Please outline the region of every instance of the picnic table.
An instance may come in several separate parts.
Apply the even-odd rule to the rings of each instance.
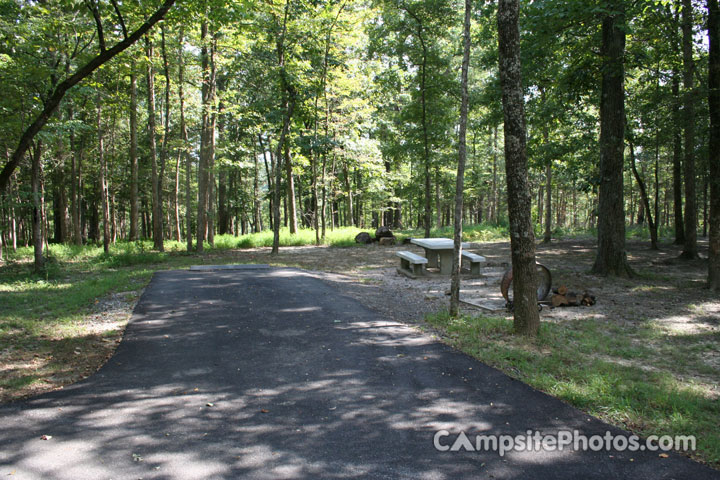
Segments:
[[[425,257],[428,259],[427,268],[439,268],[441,274],[451,275],[453,258],[454,244],[453,239],[443,238],[412,238],[411,243],[422,247],[425,251]],[[463,249],[471,247],[469,243],[463,242],[462,247]]]

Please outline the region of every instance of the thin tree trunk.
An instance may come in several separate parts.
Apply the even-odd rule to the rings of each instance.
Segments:
[[[280,72],[280,90],[282,97],[282,109],[285,113],[275,156],[275,186],[273,194],[274,203],[273,207],[273,244],[271,254],[279,254],[280,210],[280,204],[281,200],[280,189],[282,178],[281,168],[282,162],[283,149],[289,130],[295,104],[295,98],[294,89],[287,81],[285,69],[285,45],[284,45],[287,23],[289,16],[291,0],[286,0],[282,28],[276,43],[276,51],[278,58],[278,65]]]
[[[421,96],[421,117],[423,136],[423,147],[425,175],[425,201],[424,224],[424,234],[425,238],[430,237],[431,219],[432,215],[431,198],[430,163],[430,155],[429,140],[427,122],[427,103],[426,98],[427,94],[426,87],[427,49],[424,41],[422,25],[418,26],[418,37],[421,42],[423,53],[420,71],[421,80],[420,84]]]
[[[647,192],[645,183],[637,170],[633,140],[630,138],[629,145],[631,169],[639,188],[642,202],[641,204],[647,217],[649,231],[651,239],[651,249],[658,250],[658,246],[657,225],[653,216],[650,206],[649,197]]]
[[[545,219],[543,243],[550,243],[552,238],[552,164],[550,160],[546,166],[545,182],[546,180],[545,191]]]
[[[211,82],[212,83],[211,73],[208,49],[208,22],[205,18],[201,25],[201,60],[202,82],[201,90],[202,104],[202,115],[201,138],[198,172],[198,203],[197,226],[197,244],[196,248],[199,253],[203,252],[206,235],[208,187],[208,173],[209,163],[210,137]]]
[[[69,136],[71,155],[71,167],[70,184],[71,190],[70,197],[71,222],[72,226],[72,239],[74,244],[78,245],[82,245],[82,238],[80,228],[79,203],[79,190],[77,176],[78,178],[78,156],[80,155],[78,151],[79,147],[76,142],[75,132],[72,129]],[[68,108],[68,119],[73,120],[73,112],[71,108]]]
[[[162,207],[162,195],[160,190],[161,186],[159,177],[158,166],[156,142],[155,96],[154,91],[153,45],[149,36],[145,36],[145,40],[147,61],[147,72],[146,74],[148,103],[147,101],[148,119],[149,152],[151,165],[152,199],[152,231],[154,248],[159,251],[164,251]]]
[[[130,226],[129,241],[138,241],[138,223],[139,211],[138,188],[137,127],[137,78],[135,72],[135,63],[133,59],[131,65],[130,88],[130,109],[129,113],[130,133],[130,167],[131,171],[130,186]]]
[[[626,36],[625,7],[623,0],[614,0],[608,7],[609,11],[603,19],[602,26],[602,56],[603,60],[600,114],[601,133],[600,138],[600,174],[598,228],[598,249],[593,271],[598,274],[626,277],[632,276],[632,272],[627,262],[625,247],[625,219],[623,195],[623,163],[625,117],[624,96],[624,56]]]
[[[498,136],[498,127],[497,125],[493,128],[492,147],[492,190],[491,221],[497,225],[498,220],[498,205],[499,201],[497,168]]]
[[[158,189],[158,196],[157,200],[160,207],[160,213],[162,218],[163,208],[163,185],[168,155],[168,144],[170,128],[170,89],[171,83],[166,45],[165,26],[164,22],[160,25],[161,37],[161,56],[163,64],[163,74],[165,78],[164,100],[163,127],[159,160]],[[164,229],[161,222],[161,234],[164,240]],[[172,228],[168,217],[168,228]]]
[[[32,155],[31,182],[32,200],[33,209],[32,212],[32,229],[34,256],[34,269],[36,273],[42,272],[44,265],[43,248],[42,227],[43,219],[42,210],[44,201],[41,188],[42,166],[41,158],[42,154],[42,140],[38,140],[33,144]]]
[[[188,252],[192,251],[192,210],[191,191],[192,159],[190,151],[189,139],[185,121],[184,86],[184,57],[183,53],[184,35],[184,30],[181,26],[178,41],[178,90],[180,114],[180,130],[182,138],[182,145],[181,150],[185,157],[185,193],[186,223],[185,227],[186,235],[186,249]]]
[[[499,53],[499,66],[504,116],[505,155],[508,207],[510,228],[514,299],[514,328],[517,333],[530,336],[537,336],[540,323],[537,302],[535,243],[531,215],[531,198],[528,178],[526,148],[526,131],[520,57],[520,38],[518,25],[519,7],[519,0],[499,0],[497,16]]]
[[[459,312],[460,290],[460,281],[462,242],[464,173],[467,153],[466,148],[466,136],[469,98],[468,91],[468,75],[470,56],[470,24],[472,4],[472,0],[465,0],[465,9],[463,35],[463,57],[461,75],[461,99],[458,148],[458,162],[456,182],[454,219],[454,248],[451,281],[450,315],[457,318]]]
[[[103,228],[103,248],[105,253],[109,254],[110,233],[108,195],[107,174],[107,167],[104,149],[104,134],[102,124],[102,101],[98,89],[97,108],[97,124],[98,156],[100,168],[100,184],[101,204]]]
[[[720,10],[717,0],[707,0],[709,14],[708,23],[709,49],[709,72],[708,77],[710,122],[709,145],[710,195],[709,240],[708,275],[708,287],[716,292],[720,290]]]
[[[217,70],[216,58],[217,42],[217,33],[213,32],[211,43],[210,56],[210,73],[211,77],[210,94],[210,104],[212,107],[212,112],[210,118],[210,130],[208,134],[209,140],[208,163],[207,208],[207,236],[208,242],[213,248],[215,245],[214,239],[215,233],[216,202],[215,200],[215,163],[216,141],[217,117],[218,115],[216,106]]]
[[[678,73],[674,71],[672,83],[673,103],[673,163],[672,167],[673,187],[673,209],[674,215],[675,245],[683,245],[685,242],[685,232],[682,208],[682,147],[680,103]]]
[[[695,66],[693,58],[693,13],[692,0],[682,0],[682,13],[681,11],[683,38],[682,42],[683,50],[683,75],[684,103],[683,107],[684,121],[684,163],[685,201],[684,223],[685,231],[685,241],[681,258],[690,259],[698,258],[697,237],[697,210],[694,147],[695,149],[695,97],[694,82]]]

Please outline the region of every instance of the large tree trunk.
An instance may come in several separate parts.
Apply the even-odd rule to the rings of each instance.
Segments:
[[[709,79],[708,84],[709,92],[710,129],[709,150],[710,192],[709,245],[708,278],[708,285],[711,290],[720,291],[720,9],[718,5],[718,0],[708,0],[709,16],[708,20],[709,52]]]
[[[42,179],[42,140],[37,140],[33,146],[32,157],[31,180],[32,204],[32,226],[34,259],[34,269],[36,273],[40,273],[44,268],[43,245],[42,231],[43,229],[43,205],[44,201],[42,193],[41,183]]]
[[[154,248],[159,251],[164,251],[162,207],[162,195],[158,169],[156,138],[155,102],[154,85],[153,50],[152,41],[148,35],[145,39],[147,62],[147,72],[146,74],[147,86],[148,134],[149,142],[149,152],[151,165],[152,199],[152,227]]]
[[[139,210],[138,187],[137,126],[137,80],[135,72],[135,63],[133,59],[131,66],[130,87],[130,101],[129,124],[130,130],[130,168],[131,172],[130,185],[130,226],[129,241],[138,241],[138,224]]]
[[[624,0],[615,0],[606,7],[609,11],[602,20],[602,54],[603,58],[600,115],[601,130],[600,137],[600,175],[598,225],[598,251],[592,271],[598,274],[628,277],[633,275],[627,261],[625,249],[625,220],[623,194],[623,164],[625,115],[624,100],[624,58],[626,31]]]
[[[520,40],[518,24],[519,0],[499,0],[497,19],[498,26],[499,66],[504,116],[505,150],[508,208],[510,229],[514,300],[514,328],[517,333],[532,336],[537,335],[540,323],[537,302],[535,243],[531,214],[531,197],[528,179],[526,147],[526,130],[520,59]]]
[[[685,197],[684,228],[685,241],[681,258],[693,259],[698,257],[697,238],[697,214],[695,164],[694,150],[695,146],[695,99],[694,82],[695,66],[693,58],[693,33],[692,29],[693,11],[691,0],[682,0],[682,24],[683,38],[682,42],[683,52],[683,71],[684,103],[683,107],[684,125],[684,165]]]
[[[470,31],[472,0],[465,0],[465,9],[463,35],[463,58],[461,70],[461,99],[458,146],[458,163],[456,181],[454,220],[454,249],[452,269],[451,284],[450,315],[456,318],[459,314],[461,258],[462,246],[463,204],[464,176],[467,152],[466,147],[467,120],[469,104],[468,85],[468,74],[470,58]]]

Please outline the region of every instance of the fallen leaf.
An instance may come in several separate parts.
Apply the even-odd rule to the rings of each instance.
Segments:
[[[263,413],[269,413],[269,410],[265,409],[261,409],[260,412]]]

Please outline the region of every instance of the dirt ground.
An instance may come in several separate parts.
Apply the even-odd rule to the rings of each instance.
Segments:
[[[538,245],[537,260],[551,270],[553,287],[564,285],[574,292],[591,292],[598,299],[592,307],[542,308],[541,322],[563,322],[579,319],[595,319],[627,327],[649,321],[660,326],[665,335],[688,335],[720,332],[720,299],[705,288],[706,260],[688,261],[677,260],[681,248],[667,244],[662,245],[659,251],[650,250],[647,242],[631,241],[627,243],[628,259],[637,276],[632,279],[606,278],[589,274],[595,255],[594,239],[573,239]],[[448,309],[450,278],[430,271],[426,277],[411,279],[399,274],[397,251],[408,250],[423,254],[422,248],[413,245],[383,246],[373,244],[347,248],[315,247],[283,247],[278,256],[271,256],[268,248],[227,251],[195,257],[196,264],[235,263],[261,263],[302,268],[333,284],[344,294],[352,297],[389,318],[408,323],[422,322],[424,315]],[[142,291],[115,293],[97,301],[84,320],[100,333],[101,340],[87,345],[93,352],[68,352],[68,356],[81,355],[83,362],[74,362],[68,358],[68,365],[77,365],[76,371],[54,372],[57,376],[12,393],[0,391],[0,402],[58,388],[92,374],[112,353]],[[500,281],[510,261],[509,242],[472,244],[468,250],[485,256],[488,262],[479,277],[463,274],[460,299],[494,309],[494,313],[466,304],[461,305],[463,313],[508,316],[500,290]],[[708,349],[702,360],[712,367],[720,369],[720,355],[717,348]],[[700,381],[720,395],[717,379],[698,377]],[[101,335],[103,330],[116,330],[118,335]],[[701,252],[707,252],[707,243],[701,243]]]
[[[588,273],[596,256],[593,239],[555,241],[538,245],[537,260],[551,270],[553,287],[564,285],[576,292],[588,291],[597,297],[597,304],[591,307],[543,308],[541,320],[557,322],[580,318],[597,318],[610,319],[621,324],[656,320],[671,332],[683,334],[720,331],[720,299],[705,288],[706,260],[688,261],[677,260],[681,248],[671,245],[662,245],[659,251],[649,250],[647,242],[632,241],[627,243],[628,259],[637,276],[632,279],[606,278]],[[429,313],[448,307],[449,277],[432,272],[424,278],[410,279],[397,273],[399,260],[395,253],[406,249],[423,255],[422,249],[413,245],[386,247],[370,245],[348,248],[308,247],[283,247],[278,257],[271,257],[265,249],[235,251],[231,254],[240,261],[292,265],[308,270],[324,273],[323,277],[338,284],[345,293],[358,299],[367,305],[399,320],[414,321]],[[485,256],[489,264],[482,269],[482,276],[474,278],[467,273],[462,278],[461,299],[493,308],[502,316],[505,303],[500,293],[500,281],[510,262],[509,242],[472,244],[468,250]],[[465,312],[487,312],[469,305],[462,305]],[[211,256],[203,258],[207,264],[214,260]],[[701,251],[706,251],[706,244],[701,244]]]

